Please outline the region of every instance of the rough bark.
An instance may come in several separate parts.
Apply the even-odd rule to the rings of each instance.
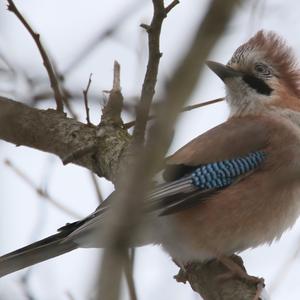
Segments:
[[[185,271],[181,269],[175,278],[178,282],[189,283],[193,290],[201,295],[206,300],[250,300],[259,299],[259,292],[254,282],[247,281],[237,277],[232,276],[228,269],[220,262],[216,260],[213,260],[207,263],[193,263],[188,265]],[[232,258],[234,262],[243,268],[246,273],[246,271],[242,259],[235,254]]]
[[[95,146],[93,151],[77,158],[73,163],[84,167],[114,182],[121,157],[127,147],[130,137],[126,130],[121,126],[116,126],[108,123],[102,124],[97,127],[84,124],[66,116],[65,114],[52,109],[42,110],[35,109],[15,101],[0,96],[0,138],[18,146],[26,146],[57,155],[62,160],[80,149],[85,149],[89,146]]]

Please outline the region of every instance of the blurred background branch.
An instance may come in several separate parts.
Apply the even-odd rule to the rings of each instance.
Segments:
[[[84,217],[79,214],[78,214],[71,209],[66,207],[58,201],[56,200],[45,191],[36,186],[32,180],[18,168],[9,160],[5,160],[5,164],[20,178],[25,182],[43,199],[47,201],[61,211],[75,219],[75,220],[80,219]]]

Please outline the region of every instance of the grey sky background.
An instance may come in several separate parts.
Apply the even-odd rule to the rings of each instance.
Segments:
[[[100,101],[103,97],[103,90],[111,89],[113,61],[118,60],[121,65],[121,85],[125,98],[139,95],[147,61],[147,35],[138,25],[143,22],[149,22],[152,14],[151,0],[136,1],[122,0],[99,1],[19,0],[16,4],[42,38],[44,43],[60,71],[64,72],[86,45],[125,11],[129,9],[135,10],[131,17],[125,20],[113,35],[98,45],[89,56],[66,76],[67,87],[80,93],[87,83],[89,74],[93,73],[90,92],[99,96],[99,102],[91,104],[92,121],[98,123],[100,115]],[[56,199],[79,214],[85,216],[94,210],[98,203],[88,172],[84,169],[72,165],[64,166],[56,157],[24,147],[19,147],[0,141],[0,253],[5,253],[53,233],[57,228],[74,219],[44,201],[3,163],[4,159],[9,159]],[[300,57],[299,19],[300,15],[299,0],[252,0],[240,6],[226,33],[209,58],[226,64],[235,49],[260,29],[273,30],[283,36],[294,49],[296,56]],[[67,291],[77,300],[91,299],[99,251],[82,249],[30,268],[29,287],[36,300],[68,299]],[[0,94],[25,102],[33,92],[22,74],[26,73],[30,78],[47,78],[38,52],[30,36],[13,14],[5,9],[6,1],[2,0],[0,4],[0,52],[17,72],[18,76],[8,77],[0,74]],[[268,291],[274,300],[285,299],[289,300],[298,299],[300,294],[299,276],[300,258],[296,257],[285,275],[280,269],[300,246],[300,221],[278,242],[242,253],[248,273],[265,277]],[[188,285],[179,284],[172,278],[177,272],[177,268],[158,246],[147,246],[136,250],[135,277],[139,300],[200,299]],[[182,53],[188,46],[196,26],[205,13],[209,1],[184,0],[170,13],[163,26],[161,48],[163,53],[158,81],[161,88],[170,75]],[[169,152],[171,153],[197,135],[226,120],[229,113],[225,102],[202,108],[181,115],[176,126],[175,136]],[[208,68],[204,68],[204,76],[190,100],[191,104],[224,96],[223,84]],[[27,299],[19,281],[22,271],[0,279],[0,300],[20,300]],[[81,120],[85,121],[84,101],[76,101],[75,109]],[[112,189],[112,185],[101,178],[100,183],[104,195],[108,195]],[[40,108],[54,107],[54,100],[39,103]],[[121,299],[129,299],[125,287]],[[280,270],[281,278],[272,286]],[[124,114],[125,120],[131,120],[132,116]],[[45,89],[44,83],[38,88]]]

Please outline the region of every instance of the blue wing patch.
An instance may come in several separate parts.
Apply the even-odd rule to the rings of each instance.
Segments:
[[[190,173],[185,175],[179,179],[156,186],[150,194],[148,200],[147,205],[150,210],[162,209],[163,210],[160,215],[170,214],[192,206],[198,203],[212,194],[223,188],[225,188],[233,183],[242,176],[259,167],[264,161],[266,157],[266,153],[262,151],[255,151],[243,156],[231,159],[224,160],[195,167]]]
[[[162,216],[176,213],[185,209],[193,207],[209,197],[213,194],[235,182],[241,176],[257,168],[262,164],[266,157],[265,151],[256,151],[240,157],[207,164],[197,168],[189,174],[178,180],[166,185],[164,188],[160,187],[158,192],[155,193],[156,199],[155,203],[160,203],[156,209],[161,209],[159,216]]]
[[[225,160],[217,162],[211,163],[201,166],[194,171],[191,176],[192,178],[192,184],[200,189],[214,189],[223,188],[229,185],[236,179],[240,176],[258,167],[264,160],[266,155],[263,151],[255,151],[257,152],[252,152],[247,155],[229,160]]]

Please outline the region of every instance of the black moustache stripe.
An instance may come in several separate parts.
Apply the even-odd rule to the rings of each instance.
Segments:
[[[273,90],[273,89],[268,86],[263,80],[251,75],[245,75],[241,78],[252,88],[255,89],[258,93],[266,95],[270,95]]]

